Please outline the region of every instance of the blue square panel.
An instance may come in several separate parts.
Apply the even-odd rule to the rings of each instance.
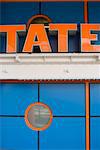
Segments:
[[[74,116],[78,115],[79,116],[83,115],[84,117],[85,113],[85,85],[83,84],[40,84],[40,101],[48,105],[51,109],[53,113],[53,115],[58,115],[62,116],[62,115],[66,116],[70,115]]]
[[[90,144],[91,142],[91,150],[100,150],[100,118],[91,118],[91,129],[90,127],[91,131],[91,139],[90,137],[91,141]]]
[[[84,9],[83,11],[84,7],[84,3],[82,2],[45,2],[41,5],[42,7],[41,8],[42,14],[44,14],[48,16],[48,17],[52,19],[52,22],[57,23],[79,23],[84,22]]]
[[[26,108],[32,103],[36,102],[38,98],[38,85],[36,84],[0,84],[0,115],[24,115]]]
[[[27,127],[25,123],[24,118],[0,118],[0,150],[2,149],[3,150],[37,150],[37,132],[35,131],[33,131]]]
[[[90,87],[90,100],[91,108],[90,106],[91,110],[91,115],[96,116],[100,116],[100,84],[91,84]]]
[[[38,14],[39,12],[39,3],[37,2],[38,3],[31,2],[27,3],[29,2],[20,2],[14,3],[16,2],[13,2],[9,3],[0,3],[0,24],[9,24],[7,25],[14,24],[26,24],[30,18],[34,15]]]
[[[89,23],[100,23],[100,2],[90,2],[88,3],[89,17]]]
[[[47,130],[40,132],[40,150],[85,150],[85,119],[83,118],[53,118],[53,121],[51,125]]]

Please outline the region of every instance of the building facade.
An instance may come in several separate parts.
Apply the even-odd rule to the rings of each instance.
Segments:
[[[26,33],[18,33],[17,37],[17,49],[15,53],[7,53],[7,33],[0,34],[0,133],[0,149],[9,150],[79,150],[100,150],[100,51],[89,52],[81,52],[81,24],[96,24],[100,26],[100,1],[98,0],[25,0],[0,0],[0,27],[3,25],[26,25]],[[30,26],[35,24],[40,25],[38,24],[44,25],[50,44],[52,52],[42,52],[39,46],[35,45],[31,52],[22,53],[22,51]],[[77,24],[77,32],[68,32],[68,47],[68,51],[58,53],[58,47],[59,43],[58,38],[58,32],[49,32],[49,24]],[[99,46],[100,44],[100,27],[99,30],[91,31],[91,34],[96,34],[98,39],[96,40],[92,40],[91,44]],[[36,36],[35,43],[39,40]]]

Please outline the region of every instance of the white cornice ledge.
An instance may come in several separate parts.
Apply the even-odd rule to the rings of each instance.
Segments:
[[[50,54],[46,54],[40,53],[42,54],[0,54],[0,79],[2,80],[6,79],[31,80],[53,80],[57,79],[61,80],[66,79],[70,80],[73,79],[100,79],[100,54],[98,53],[79,53],[81,54],[75,53],[72,54],[68,53],[64,54],[56,53]]]
[[[55,63],[59,64],[64,64],[68,63],[73,64],[78,63],[76,64],[85,63],[93,63],[100,64],[100,53],[43,53],[39,54],[41,53],[35,54],[37,53],[33,53],[31,54],[0,54],[0,64],[5,64],[3,63],[11,64],[9,63],[17,64],[15,63],[24,64],[45,64],[43,63],[49,64],[47,63],[52,64],[52,63],[57,64]]]

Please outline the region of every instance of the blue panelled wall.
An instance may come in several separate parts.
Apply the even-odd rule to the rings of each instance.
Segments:
[[[11,84],[11,83],[7,84],[3,83],[0,86],[0,125],[1,137],[0,148],[5,149],[14,149],[12,150],[23,149],[38,150],[38,131],[33,131],[26,126],[24,119],[24,114],[27,107],[31,104],[38,101],[43,103],[49,106],[52,111],[53,115],[53,119],[52,123],[49,128],[45,130],[40,132],[39,137],[39,148],[44,150],[63,149],[74,150],[78,149],[85,150],[85,139],[86,141],[85,132],[86,125],[85,122],[85,109],[86,111],[85,104],[85,84],[77,84],[73,83],[69,84],[52,84],[54,83],[48,84],[23,84],[19,83],[15,84],[15,83]],[[91,143],[91,149],[95,150],[100,150],[100,141],[99,143],[100,135],[100,84],[90,84],[90,111],[91,125],[90,129],[91,129],[90,135]]]
[[[28,150],[37,149],[37,145],[38,140],[37,135],[38,135],[37,131],[33,131],[26,126],[25,124],[24,117],[23,117],[26,109],[29,105],[39,100],[41,102],[48,105],[51,109],[54,117],[52,123],[49,128],[44,131],[41,131],[40,136],[40,150],[43,149],[85,149],[85,94],[85,85],[83,84],[40,84],[38,89],[38,84],[2,84],[4,83],[0,84],[0,102],[1,106],[0,113],[1,116],[7,116],[5,117],[0,117],[0,122],[1,138],[1,143],[0,148],[5,149],[26,149]],[[75,118],[70,116],[79,116]],[[40,93],[38,96],[38,92]]]
[[[90,128],[91,134],[90,140],[91,138],[91,149],[94,150],[99,150],[100,148],[100,84],[90,84],[90,115],[93,116],[96,116],[94,117],[95,118],[91,117],[90,124],[91,124]]]

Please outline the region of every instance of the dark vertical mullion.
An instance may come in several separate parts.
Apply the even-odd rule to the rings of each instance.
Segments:
[[[41,7],[41,2],[39,2],[39,14],[42,14]]]
[[[40,150],[40,131],[37,131],[38,137],[38,150]]]
[[[37,131],[37,139],[38,137],[37,142],[38,146],[38,150],[40,150],[40,131]],[[38,83],[38,102],[40,102],[40,83]]]

